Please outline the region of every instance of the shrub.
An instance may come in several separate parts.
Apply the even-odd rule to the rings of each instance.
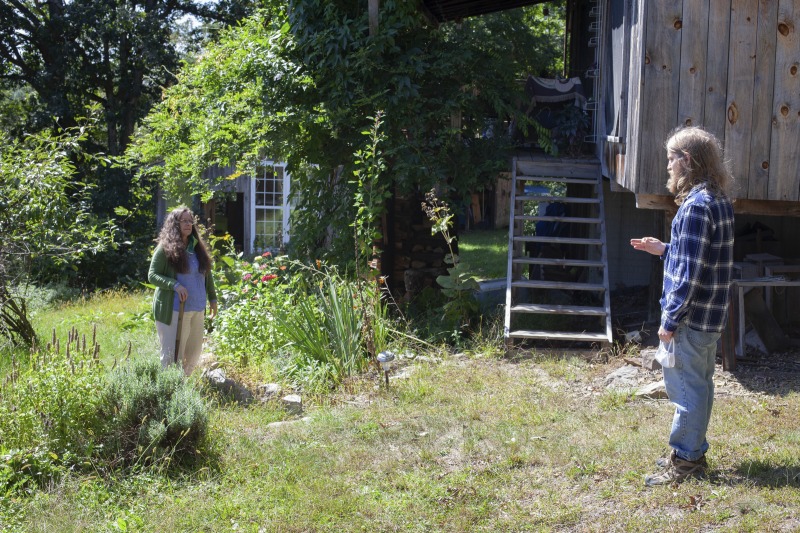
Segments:
[[[111,374],[104,395],[104,403],[108,412],[107,440],[105,450],[111,457],[116,456],[125,463],[132,464],[142,461],[149,463],[161,460],[180,460],[193,457],[200,451],[207,433],[208,423],[208,412],[201,396],[184,378],[181,371],[175,365],[163,370],[157,358],[142,358],[124,364]]]
[[[53,348],[32,354],[28,368],[22,369],[13,363],[4,382],[0,399],[0,486],[9,489],[21,489],[31,484],[40,485],[56,478],[67,468],[83,465],[99,450],[103,428],[101,408],[104,369],[93,349],[78,348],[77,333],[73,331],[65,349]]]
[[[298,280],[285,257],[273,257],[269,251],[249,262],[235,256],[222,256],[217,263],[226,267],[217,273],[218,296],[224,309],[216,320],[214,335],[216,356],[221,360],[229,360],[245,368],[252,363],[260,363],[278,350],[281,344],[272,321],[273,312],[291,304],[295,291],[295,284]]]
[[[363,330],[365,312],[359,299],[357,282],[345,281],[331,271],[317,273],[322,277],[319,283],[308,295],[298,295],[296,306],[274,312],[275,324],[279,334],[292,354],[293,362],[286,370],[290,377],[315,388],[325,382],[335,384],[350,375],[363,371],[369,362]],[[314,370],[307,373],[306,368]]]
[[[214,333],[217,357],[233,361],[242,366],[269,361],[289,379],[310,389],[324,388],[366,368],[372,352],[384,349],[391,341],[394,334],[393,321],[380,297],[376,282],[348,279],[317,261],[315,266],[308,266],[281,256],[273,257],[268,252],[249,263],[237,256],[221,258],[219,262],[226,265],[225,270],[217,273],[220,297],[224,307],[216,324]]]

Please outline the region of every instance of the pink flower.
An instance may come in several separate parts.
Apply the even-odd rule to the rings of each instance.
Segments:
[[[271,257],[271,252],[267,251],[262,254],[262,257]]]
[[[244,273],[243,280],[245,281],[249,281],[247,280],[251,279],[252,275],[251,273],[246,273],[245,275]]]

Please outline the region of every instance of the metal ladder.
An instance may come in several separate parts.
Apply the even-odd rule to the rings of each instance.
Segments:
[[[514,157],[512,164],[512,181],[504,333],[507,346],[512,345],[515,339],[534,339],[568,341],[611,342],[612,335],[602,176],[599,161],[576,159],[522,159]],[[541,209],[546,204],[558,204],[566,212],[558,214],[549,214]]]

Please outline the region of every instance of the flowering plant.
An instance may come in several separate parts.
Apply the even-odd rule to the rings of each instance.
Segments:
[[[298,275],[290,268],[291,263],[286,256],[274,256],[268,251],[250,261],[243,260],[240,255],[222,257],[220,262],[226,267],[216,272],[217,291],[223,310],[216,322],[214,334],[216,356],[222,360],[231,360],[243,366],[253,362],[258,363],[279,348],[280,340],[276,335],[272,322],[275,312],[291,304]]]

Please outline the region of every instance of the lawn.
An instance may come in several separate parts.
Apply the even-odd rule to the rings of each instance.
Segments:
[[[505,278],[507,274],[508,248],[508,229],[497,229],[495,230],[473,230],[459,234],[459,260],[466,264],[470,273],[480,280],[500,278]]]
[[[499,341],[486,337],[458,354],[433,349],[417,358],[401,358],[387,389],[375,373],[355,378],[324,397],[305,397],[305,419],[289,419],[274,401],[244,407],[211,401],[212,452],[203,464],[180,472],[141,468],[123,475],[95,473],[73,474],[44,490],[20,497],[0,497],[0,531],[209,531],[295,532],[386,531],[792,531],[800,530],[800,433],[796,423],[800,405],[797,380],[776,392],[758,386],[759,378],[720,372],[718,394],[710,429],[709,478],[647,490],[641,481],[664,451],[673,407],[667,400],[644,400],[604,389],[604,376],[625,363],[620,356],[572,356],[523,352],[513,359],[499,357]],[[122,318],[92,299],[71,310],[59,309],[59,320],[109,324]],[[150,325],[134,321],[134,327],[117,331],[120,346],[126,334],[141,339]],[[141,309],[141,295],[130,297],[130,310]],[[658,380],[658,374],[640,371],[641,379]],[[278,420],[296,420],[288,425],[269,426]]]

